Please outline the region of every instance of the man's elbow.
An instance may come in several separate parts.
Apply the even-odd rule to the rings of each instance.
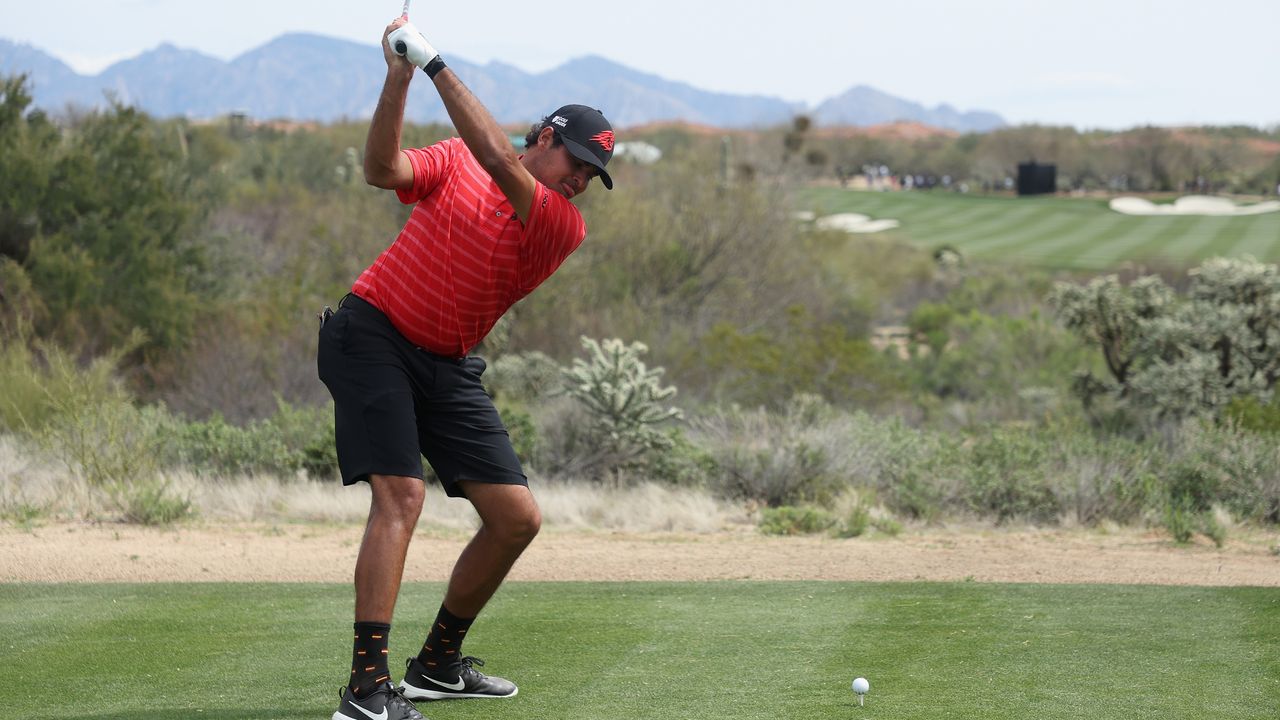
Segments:
[[[515,153],[505,148],[496,148],[484,153],[476,154],[476,160],[487,173],[495,179],[500,177],[514,175],[520,163]]]
[[[389,189],[393,186],[395,173],[393,169],[383,166],[374,164],[366,163],[363,169],[364,180],[368,185],[384,189]]]

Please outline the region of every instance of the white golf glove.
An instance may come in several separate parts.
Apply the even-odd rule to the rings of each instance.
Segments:
[[[413,64],[425,70],[428,64],[439,55],[415,26],[410,23],[406,23],[388,35],[388,41],[393,51],[405,57]]]

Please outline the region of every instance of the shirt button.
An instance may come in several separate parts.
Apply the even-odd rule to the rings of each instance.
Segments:
[[[502,217],[503,214],[501,210],[497,211],[496,211],[495,215],[498,217]]]

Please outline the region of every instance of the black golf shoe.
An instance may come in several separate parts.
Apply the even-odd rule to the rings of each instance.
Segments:
[[[502,678],[486,676],[474,668],[485,665],[481,659],[467,656],[457,663],[438,672],[427,673],[427,668],[416,658],[409,658],[404,679],[400,685],[405,697],[415,700],[436,700],[460,698],[505,698],[515,696],[519,690],[515,684]]]
[[[425,720],[424,716],[418,711],[412,703],[404,697],[404,690],[388,682],[382,684],[378,689],[363,699],[357,699],[349,688],[342,688],[339,693],[341,698],[339,707],[330,720]]]

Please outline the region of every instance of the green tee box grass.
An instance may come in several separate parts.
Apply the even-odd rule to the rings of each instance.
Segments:
[[[715,583],[510,583],[473,629],[464,651],[485,658],[488,670],[519,682],[521,693],[511,700],[422,703],[429,719],[795,718],[1091,718],[1276,718],[1280,713],[1280,589],[954,583],[719,582]],[[1,666],[0,717],[42,718],[258,720],[331,717],[350,662],[351,589],[337,584],[0,585]],[[439,584],[409,584],[402,593],[391,639],[391,668],[398,681],[405,657],[416,653],[443,591]],[[872,683],[865,707],[858,707],[848,686],[859,675]]]
[[[1106,200],[1051,197],[1014,197],[960,194],[951,192],[874,192],[829,188],[810,188],[802,192],[799,207],[824,215],[846,212],[900,220],[900,227],[887,233],[929,249],[951,246],[967,257],[1010,260],[1027,265],[1095,270],[1109,269],[1128,262],[1190,267],[1211,256],[1238,257],[1249,255],[1266,262],[1280,262],[1280,212],[1248,216],[1127,216],[1110,210]]]

